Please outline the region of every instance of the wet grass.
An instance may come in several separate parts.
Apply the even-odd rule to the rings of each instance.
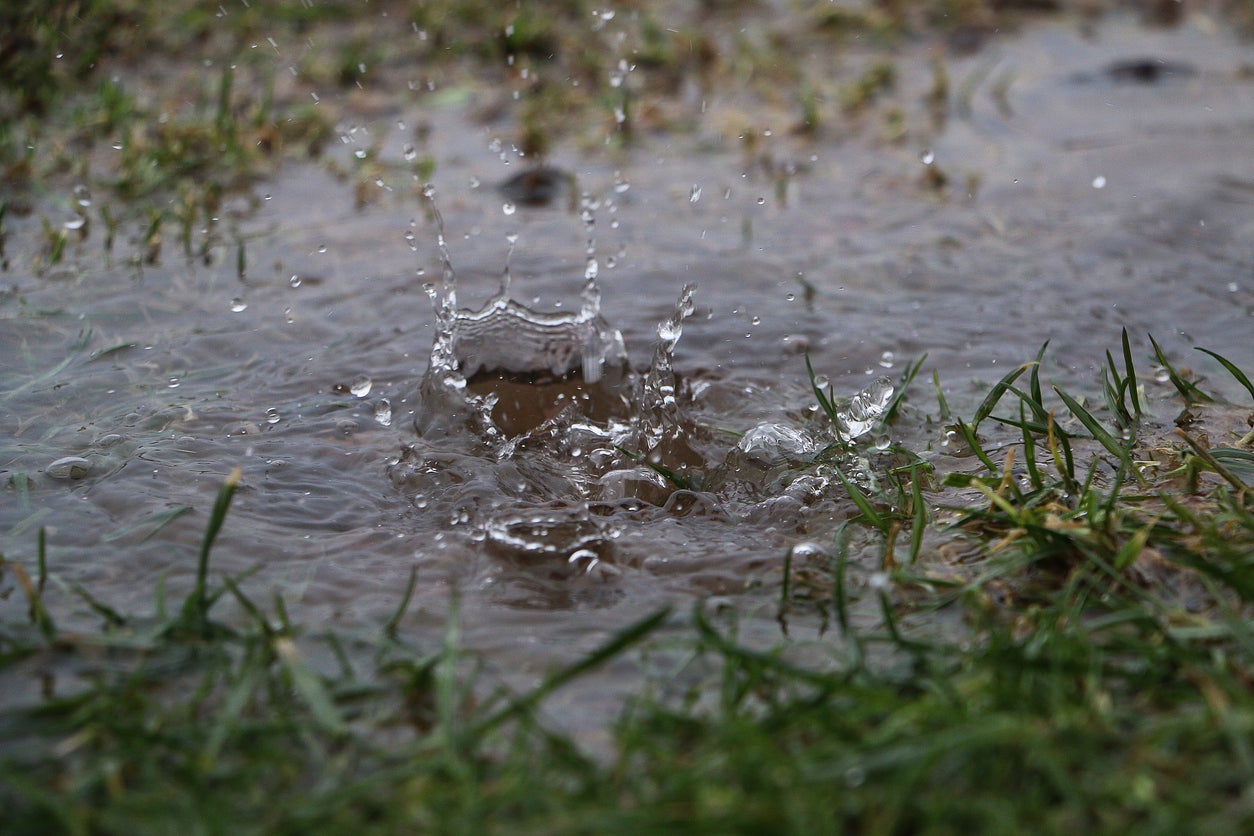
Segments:
[[[1161,373],[1179,377],[1186,413],[1160,424],[1125,335],[1119,356],[1107,355],[1100,402],[1090,403],[1042,380],[1046,350],[993,385],[967,421],[953,415],[938,388],[938,412],[965,465],[940,477],[915,456],[894,467],[874,490],[845,481],[858,512],[831,536],[828,565],[813,565],[813,554],[782,555],[781,621],[812,624],[815,607],[831,614],[831,629],[793,647],[814,650],[798,662],[785,638],[769,651],[737,639],[737,614],[696,603],[689,612],[647,614],[529,692],[485,691],[473,653],[461,646],[455,601],[443,636],[406,627],[414,574],[390,618],[373,629],[335,632],[304,620],[281,599],[255,601],[244,577],[217,577],[211,568],[214,539],[225,524],[238,475],[228,478],[209,517],[192,585],[182,602],[170,602],[159,587],[145,613],[124,613],[59,577],[54,544],[39,535],[30,553],[0,561],[0,800],[7,832],[152,832],[183,828],[216,832],[653,832],[1247,832],[1254,822],[1253,537],[1250,437],[1201,438],[1202,410],[1248,415],[1251,405],[1227,405],[1160,353]],[[545,702],[561,688],[579,688],[602,664],[627,657],[651,672],[613,726],[610,751],[595,756],[544,721]],[[96,629],[63,629],[51,589],[67,590],[96,615]],[[895,420],[910,420],[919,386],[893,404]],[[878,624],[850,616],[866,600],[879,607]],[[1246,389],[1249,377],[1227,360],[1215,358]],[[216,614],[228,598],[239,605],[229,621]]]

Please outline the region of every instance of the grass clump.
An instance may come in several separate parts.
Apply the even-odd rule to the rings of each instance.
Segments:
[[[996,382],[968,421],[955,418],[937,390],[951,444],[967,444],[967,470],[938,474],[912,460],[869,488],[847,482],[857,514],[835,531],[825,572],[836,628],[817,639],[765,649],[739,638],[739,615],[696,604],[688,614],[649,613],[527,693],[485,692],[476,679],[474,654],[461,647],[455,605],[444,636],[409,636],[403,624],[415,576],[390,619],[375,629],[348,634],[312,630],[278,597],[266,608],[245,592],[245,577],[214,579],[209,563],[239,476],[229,477],[210,516],[191,589],[182,605],[137,617],[76,590],[102,620],[97,632],[67,632],[43,599],[53,573],[41,535],[32,561],[6,560],[0,636],[0,798],[8,832],[142,832],[185,827],[246,832],[446,830],[485,832],[951,832],[1244,833],[1254,824],[1254,631],[1254,515],[1251,511],[1248,435],[1209,447],[1186,427],[1200,418],[1196,402],[1180,436],[1157,421],[1125,335],[1121,358],[1108,356],[1100,408],[1041,380],[1045,351]],[[595,758],[540,720],[548,698],[644,647],[653,672],[613,726],[611,751]],[[789,560],[783,596],[800,595],[806,555]],[[235,599],[245,617],[228,624],[213,615],[223,598]],[[899,395],[888,414],[904,421],[913,408]],[[1193,398],[1201,384],[1171,366]],[[1245,387],[1248,380],[1233,363],[1216,358]]]

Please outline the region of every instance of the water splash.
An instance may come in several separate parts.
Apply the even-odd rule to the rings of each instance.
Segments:
[[[550,576],[614,578],[619,558],[616,542],[630,524],[621,509],[651,507],[661,514],[685,513],[673,497],[698,497],[697,505],[744,517],[804,514],[807,508],[826,508],[843,489],[835,468],[865,487],[873,477],[855,442],[881,426],[894,389],[886,379],[878,379],[836,411],[837,422],[786,417],[750,428],[733,447],[696,416],[693,385],[676,373],[674,359],[687,320],[694,314],[695,285],[683,286],[673,310],[658,323],[650,364],[639,372],[631,366],[621,333],[602,316],[595,234],[596,201],[585,196],[581,213],[588,237],[579,311],[541,312],[515,301],[509,264],[518,236],[508,235],[509,251],[498,292],[479,308],[459,307],[456,278],[433,190],[427,189],[441,266],[441,281],[424,284],[437,320],[428,368],[420,385],[413,423],[418,435],[389,467],[394,484],[413,497],[431,525],[461,529],[505,566],[543,566]],[[831,519],[829,509],[814,516]]]

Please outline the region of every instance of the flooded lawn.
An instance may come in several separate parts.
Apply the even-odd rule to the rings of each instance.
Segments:
[[[1254,67],[1249,46],[1216,16],[1198,12],[1167,28],[1126,16],[1029,18],[1017,31],[845,39],[833,83],[866,95],[855,102],[815,81],[814,98],[761,93],[774,79],[738,78],[730,52],[751,46],[715,28],[730,78],[681,81],[654,116],[643,96],[629,118],[555,134],[542,160],[557,173],[528,174],[536,157],[519,154],[518,77],[466,79],[388,59],[417,30],[398,17],[392,39],[361,61],[364,84],[316,88],[312,98],[338,115],[320,159],[287,162],[179,226],[177,197],[169,198],[157,230],[100,181],[127,139],[86,150],[82,168],[7,199],[0,278],[0,552],[25,561],[46,531],[50,602],[64,625],[98,620],[73,586],[124,612],[149,609],[160,584],[176,599],[192,586],[208,508],[226,476],[240,467],[241,485],[213,554],[212,573],[240,575],[261,601],[277,594],[310,625],[375,628],[394,613],[412,571],[418,576],[404,631],[442,635],[454,601],[464,647],[482,656],[488,678],[523,688],[651,611],[709,598],[740,613],[741,639],[766,645],[781,640],[776,608],[785,560],[826,568],[836,526],[859,513],[840,475],[873,490],[886,471],[920,457],[941,475],[980,466],[949,430],[931,380],[935,372],[954,414],[969,416],[990,386],[1049,342],[1041,377],[1098,399],[1101,366],[1127,328],[1149,404],[1168,404],[1176,390],[1154,367],[1150,333],[1174,362],[1208,378],[1208,388],[1238,402],[1242,388],[1196,345],[1254,369]],[[815,463],[815,454],[842,441],[817,405],[805,357],[842,407],[863,389],[878,410],[899,394],[903,373],[923,360],[889,429],[872,416],[842,458]],[[591,733],[639,683],[640,669],[624,662],[546,705],[558,724]],[[880,548],[853,538],[850,577],[854,599],[881,582]],[[295,38],[257,46],[280,78],[312,49]],[[652,69],[625,47],[617,90],[633,90]],[[143,95],[158,95],[160,67],[118,70]],[[814,636],[831,615],[796,606],[792,635]],[[513,319],[492,307],[508,263]],[[598,33],[627,27],[626,13],[590,21]],[[232,55],[205,57],[212,78]],[[437,209],[452,273],[441,263]],[[871,597],[854,618],[879,618]],[[261,94],[234,85],[237,101]]]

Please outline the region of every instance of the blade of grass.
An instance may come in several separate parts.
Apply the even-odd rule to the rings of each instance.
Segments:
[[[304,662],[294,641],[286,636],[275,639],[274,648],[290,677],[294,689],[302,698],[310,709],[316,722],[326,731],[336,735],[344,734],[348,730],[340,713],[320,676]]]
[[[1125,370],[1125,379],[1128,383],[1129,389],[1129,395],[1135,417],[1139,419],[1143,414],[1140,402],[1134,363],[1126,327],[1122,329],[1121,340]]]
[[[780,592],[780,598],[776,618],[784,635],[788,636],[787,616],[789,605],[793,548],[789,547],[785,553],[783,567],[783,574]]]
[[[979,424],[988,417],[1014,381],[1026,371],[1036,365],[1036,360],[1021,365],[1005,375],[999,382],[992,387],[977,409],[971,422],[973,429],[978,428]]]
[[[193,591],[185,603],[183,610],[184,617],[201,630],[207,629],[207,615],[211,603],[207,585],[207,580],[210,552],[225,520],[230,503],[242,476],[242,470],[237,467],[228,476],[218,494],[207,526],[198,557],[195,585]]]
[[[1163,368],[1167,371],[1169,378],[1177,390],[1187,403],[1202,403],[1210,402],[1214,400],[1204,393],[1193,383],[1184,379],[1172,365],[1161,348],[1152,335],[1148,335],[1155,352],[1156,359]]]
[[[149,526],[153,526],[138,542],[144,542],[154,536],[164,527],[193,508],[189,505],[180,505],[170,509],[152,514],[134,523],[119,528],[102,536],[102,542],[111,542],[128,536]]]
[[[1052,388],[1064,402],[1072,413],[1085,427],[1089,432],[1108,452],[1117,457],[1143,487],[1145,482],[1133,465],[1129,451],[1129,443],[1122,443],[1112,435],[1077,401],[1056,385]]]
[[[838,476],[856,506],[865,520],[883,534],[888,535],[889,523],[873,506],[868,496],[837,467],[835,469]]]
[[[550,694],[567,683],[617,657],[633,645],[643,640],[662,626],[670,614],[670,607],[664,607],[611,635],[607,641],[579,660],[549,675],[534,689],[480,722],[475,728],[475,732],[480,735],[499,726],[512,718],[530,714]]]
[[[812,390],[820,406],[834,427],[839,428],[841,423],[834,400],[825,394],[817,382],[817,376],[814,371],[808,352],[805,356],[806,366]]]
[[[407,584],[401,600],[396,610],[384,625],[384,632],[391,637],[395,637],[398,626],[409,606],[416,586],[417,576],[417,566],[411,566]]]
[[[1196,347],[1195,350],[1202,352],[1210,356],[1222,365],[1249,393],[1254,399],[1254,385],[1244,373],[1230,361],[1224,357],[1206,348]]]

